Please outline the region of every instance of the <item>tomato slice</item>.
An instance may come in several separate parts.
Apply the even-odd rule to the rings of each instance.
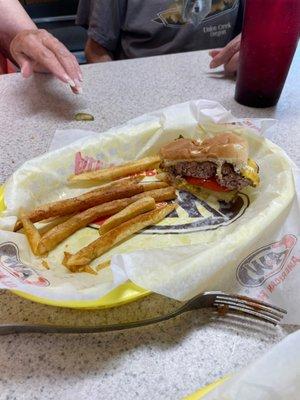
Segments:
[[[226,187],[222,186],[214,179],[205,179],[194,177],[184,177],[184,178],[189,184],[202,187],[213,191],[220,192],[227,192],[231,190]]]

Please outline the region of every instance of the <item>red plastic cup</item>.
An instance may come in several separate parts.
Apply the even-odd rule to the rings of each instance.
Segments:
[[[274,106],[278,101],[282,91],[298,42],[300,29],[300,0],[246,0],[244,18],[241,41],[240,56],[235,95],[235,100],[241,104],[253,107],[267,107]]]

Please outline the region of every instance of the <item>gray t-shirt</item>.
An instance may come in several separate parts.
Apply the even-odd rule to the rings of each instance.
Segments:
[[[159,0],[80,0],[77,17],[77,24],[88,27],[88,35],[112,53],[116,59],[143,57],[180,52],[223,47],[232,39],[236,24],[240,0],[200,0],[212,4],[209,12],[201,23],[197,26],[188,21],[184,21],[178,5],[181,0]]]

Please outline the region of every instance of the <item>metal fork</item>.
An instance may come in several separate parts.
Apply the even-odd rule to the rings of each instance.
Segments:
[[[0,335],[16,333],[30,333],[34,332],[41,333],[92,333],[117,331],[146,326],[171,319],[189,311],[201,309],[211,308],[217,311],[219,315],[223,316],[228,313],[233,314],[238,314],[250,317],[254,319],[270,323],[276,326],[287,312],[283,309],[261,301],[244,296],[227,294],[222,292],[206,292],[196,296],[188,301],[182,306],[176,310],[165,315],[149,319],[133,322],[108,325],[88,326],[73,326],[33,324],[4,324],[0,325]]]

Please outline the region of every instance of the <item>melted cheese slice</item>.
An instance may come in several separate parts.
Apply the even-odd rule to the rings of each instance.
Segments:
[[[256,187],[257,186],[259,185],[260,181],[259,175],[258,172],[259,172],[259,168],[255,161],[251,159],[248,159],[248,161],[247,166],[243,167],[240,172],[242,176],[248,179],[252,182],[252,186]]]

